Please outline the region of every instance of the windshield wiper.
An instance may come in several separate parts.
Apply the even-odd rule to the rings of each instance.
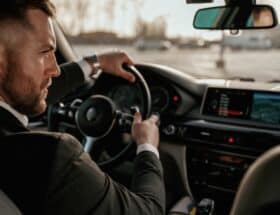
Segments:
[[[239,76],[241,77],[237,76],[232,77],[226,79],[228,80],[237,80],[245,82],[255,82],[255,79],[251,77],[243,77]]]

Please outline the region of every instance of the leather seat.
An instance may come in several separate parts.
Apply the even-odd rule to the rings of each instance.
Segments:
[[[22,214],[12,201],[0,190],[0,214],[7,215],[20,215]]]
[[[279,214],[280,204],[280,170],[279,172],[280,164],[280,146],[276,146],[266,152],[262,155],[254,162],[246,173],[242,180],[235,198],[232,209],[230,215],[239,215],[274,214]]]

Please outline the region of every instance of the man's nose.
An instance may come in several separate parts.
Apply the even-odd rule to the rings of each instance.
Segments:
[[[46,72],[48,76],[54,77],[58,77],[59,76],[61,72],[56,60],[55,56],[54,54],[50,54],[48,61],[48,67],[46,68]]]

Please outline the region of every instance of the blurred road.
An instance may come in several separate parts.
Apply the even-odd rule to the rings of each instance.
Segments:
[[[219,60],[219,46],[213,46],[206,49],[178,49],[174,47],[166,51],[151,50],[145,51],[139,51],[134,48],[136,47],[122,46],[118,46],[74,45],[73,47],[80,56],[87,55],[96,52],[102,52],[110,50],[120,49],[126,51],[137,63],[146,62],[156,63],[172,67],[199,78],[224,78],[239,77],[239,76],[248,78],[251,77],[258,81],[267,81],[275,79],[280,80],[280,50],[275,49],[267,50],[239,50],[233,51],[227,48],[224,53],[225,67],[223,68],[217,68],[216,61]]]

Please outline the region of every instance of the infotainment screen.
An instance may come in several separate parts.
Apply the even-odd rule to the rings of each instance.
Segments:
[[[246,120],[254,121],[263,123],[278,124],[280,125],[280,93],[276,92],[255,91],[251,90],[228,89],[220,88],[208,88],[207,92],[205,96],[202,108],[202,115],[213,117],[228,118]]]
[[[206,95],[202,112],[204,115],[215,116],[244,119],[247,118],[249,111],[248,100],[251,100],[251,93],[247,91],[234,90],[230,89],[209,88]]]
[[[267,123],[276,124],[280,124],[280,94],[263,93],[255,92],[253,96],[252,108],[250,118],[253,120]]]

